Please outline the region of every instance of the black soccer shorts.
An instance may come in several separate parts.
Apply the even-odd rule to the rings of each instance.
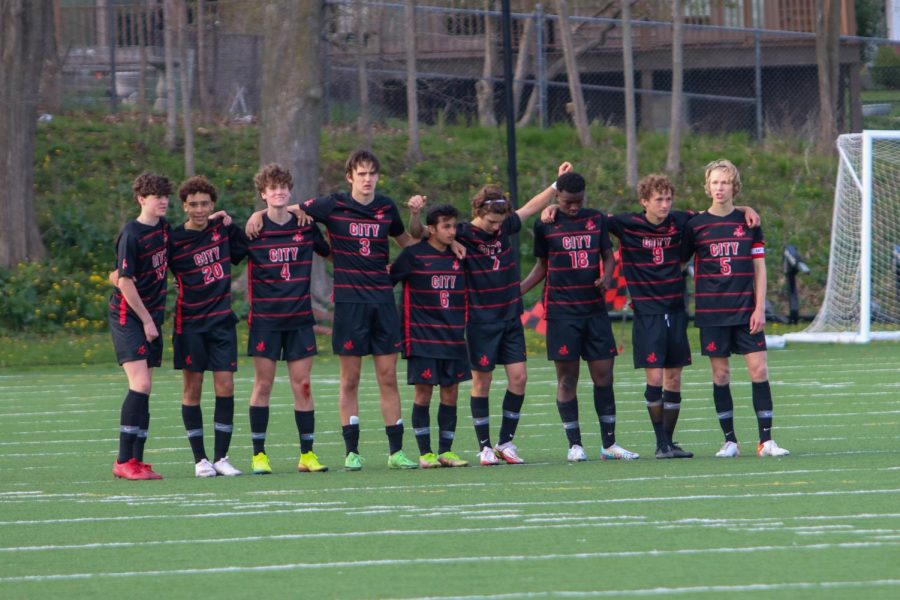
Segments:
[[[732,353],[741,355],[767,350],[764,331],[754,334],[750,334],[748,324],[730,326],[706,327],[700,327],[701,355],[715,357],[729,357]]]
[[[526,361],[526,350],[523,327],[519,317],[504,321],[485,323],[467,323],[466,332],[466,338],[469,355],[469,359],[472,370],[483,372],[493,371],[496,365],[514,364]]]
[[[607,314],[604,312],[579,318],[559,319],[547,319],[547,351],[548,359],[554,361],[569,361],[578,360],[582,358],[587,361],[610,359],[614,358],[618,353],[610,322]]]
[[[110,316],[109,325],[112,339],[119,366],[130,361],[146,360],[149,368],[161,367],[163,349],[163,343],[161,331],[161,323],[157,323],[157,328],[161,335],[151,342],[147,342],[142,323],[129,313],[126,317],[124,325],[120,323],[120,319]]]
[[[191,332],[173,333],[172,341],[174,353],[174,369],[197,372],[210,371],[214,372],[225,371],[237,371],[237,337],[234,323],[202,332],[193,333]]]
[[[395,305],[391,303],[335,303],[332,340],[333,352],[337,355],[351,356],[382,355],[397,353],[401,348],[401,331],[399,317]]]
[[[633,359],[635,368],[679,368],[692,364],[691,352],[687,334],[687,313],[681,310],[663,314],[635,314],[632,329]]]
[[[467,359],[450,359],[409,356],[407,360],[407,384],[412,385],[422,384],[427,385],[438,385],[442,387],[448,387],[471,379],[471,372]]]
[[[282,331],[274,330],[255,330],[251,325],[248,343],[248,355],[268,358],[275,361],[281,360],[288,361],[300,360],[317,354],[317,347],[316,340],[312,325],[301,327],[302,328]]]

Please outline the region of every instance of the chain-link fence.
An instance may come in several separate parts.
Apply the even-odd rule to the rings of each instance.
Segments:
[[[490,0],[419,0],[411,22],[404,16],[405,3],[361,0],[327,0],[322,31],[326,118],[331,123],[406,121],[407,114],[405,54],[409,43],[415,44],[415,71],[419,120],[426,123],[457,121],[488,124],[504,120],[500,15]],[[816,115],[818,90],[813,1],[795,0],[776,12],[768,2],[688,2],[684,36],[684,123],[697,132],[744,130],[759,138],[771,131],[804,133]],[[62,80],[62,107],[114,111],[145,101],[150,110],[164,109],[165,81],[163,1],[111,1],[106,6],[61,6],[58,18],[58,42]],[[224,117],[251,119],[259,113],[262,46],[261,4],[250,0],[186,1],[187,48],[175,68],[187,68],[193,105]],[[517,122],[541,125],[571,121],[571,99],[556,4],[517,1],[511,18]],[[615,3],[571,2],[569,24],[589,121],[617,125],[624,121],[623,27]],[[894,116],[900,114],[900,46],[888,40],[842,36],[840,44],[840,130],[896,126]],[[669,128],[672,95],[672,3],[636,2],[632,18],[637,117],[641,129],[658,130]]]

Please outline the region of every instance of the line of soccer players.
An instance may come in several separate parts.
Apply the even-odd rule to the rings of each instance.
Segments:
[[[587,460],[581,438],[576,392],[581,358],[588,362],[602,442],[600,459],[636,459],[639,455],[616,444],[613,363],[617,351],[604,301],[614,263],[609,231],[620,239],[626,279],[635,312],[633,336],[635,367],[647,370],[646,401],[657,443],[656,458],[691,458],[672,438],[680,407],[681,368],[690,363],[682,263],[695,253],[697,312],[703,354],[709,356],[713,371],[714,401],[726,442],[715,456],[738,457],[729,380],[729,354],[743,354],[751,377],[760,438],[759,456],[787,455],[771,438],[772,403],[766,364],[764,243],[755,211],[732,204],[741,187],[738,170],[725,159],[708,165],[705,186],[713,202],[708,211],[698,214],[671,210],[674,187],[664,175],[643,178],[638,191],[644,211],[611,217],[585,207],[585,180],[564,161],[555,182],[515,211],[500,186],[486,185],[472,200],[472,221],[459,223],[457,209],[445,204],[430,208],[422,225],[425,196],[409,198],[410,232],[406,232],[395,202],[375,192],[380,172],[379,160],[368,151],[356,151],[345,163],[349,190],[290,206],[292,175],[279,165],[266,165],[255,176],[256,189],[267,208],[251,216],[245,234],[216,209],[217,190],[202,177],[190,177],[178,190],[187,221],[172,229],[164,218],[172,188],[167,178],[145,172],[134,181],[133,192],[142,212],[119,233],[109,310],[113,343],[130,385],[121,410],[119,451],[113,475],[132,480],[161,478],[142,458],[148,432],[152,369],[161,365],[161,334],[169,269],[177,284],[173,339],[175,367],[184,373],[182,415],[198,477],[240,475],[228,458],[234,415],[233,375],[237,364],[236,318],[231,309],[231,266],[247,257],[250,302],[248,355],[253,356],[255,375],[249,410],[254,474],[272,473],[265,447],[271,393],[278,360],[287,361],[300,446],[300,472],[327,471],[313,451],[315,416],[310,377],[316,346],[310,289],[313,252],[334,261],[334,351],[341,361],[339,406],[347,470],[360,470],[358,393],[362,357],[372,354],[389,448],[388,467],[397,469],[467,466],[452,449],[456,429],[458,384],[472,378],[471,411],[482,465],[524,463],[513,440],[524,400],[527,379],[521,295],[543,280],[549,357],[557,367],[557,406],[569,444],[568,461]],[[419,453],[417,462],[402,452],[404,430],[395,368],[398,350],[408,362],[407,382],[415,389],[411,418]],[[534,229],[536,266],[521,283],[510,239],[528,218],[546,208]],[[204,371],[213,371],[215,448],[212,463],[205,452],[200,401]],[[495,365],[505,366],[507,378],[498,443],[491,444],[489,392]],[[432,450],[429,409],[435,385],[439,387],[438,452]],[[392,265],[388,264],[390,236],[404,249]],[[400,315],[395,308],[393,286],[402,282]],[[327,228],[327,243],[316,223]]]

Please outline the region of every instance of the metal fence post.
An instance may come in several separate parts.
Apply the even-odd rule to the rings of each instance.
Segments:
[[[539,123],[541,128],[546,128],[547,124],[547,85],[545,72],[546,68],[544,49],[544,25],[545,21],[542,3],[537,3],[534,8],[535,30],[536,34],[535,38],[536,82],[538,93]]]
[[[754,33],[755,92],[756,141],[761,141],[763,137],[762,81],[761,54],[761,33],[758,29]]]
[[[116,67],[116,20],[112,12],[116,9],[111,3],[106,6],[106,21],[108,33],[110,76],[110,110],[112,114],[117,114]]]

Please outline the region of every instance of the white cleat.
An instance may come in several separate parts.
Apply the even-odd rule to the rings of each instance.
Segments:
[[[204,458],[195,464],[195,476],[198,478],[204,478],[215,477],[217,474],[217,472],[209,460]]]
[[[501,444],[495,447],[496,456],[509,464],[523,464],[525,461],[517,453],[517,447],[511,442],[506,442],[508,443]]]
[[[486,445],[478,455],[481,465],[486,466],[491,466],[500,464],[500,460],[493,449]]]
[[[230,464],[227,456],[220,459],[213,464],[213,467],[218,474],[224,476],[238,476],[242,474],[242,472]]]
[[[789,450],[779,447],[774,440],[770,440],[759,444],[757,450],[758,457],[777,457],[786,456],[790,454]]]
[[[587,456],[582,446],[575,444],[568,450],[567,459],[570,462],[579,462],[588,461]]]
[[[716,457],[723,458],[735,458],[740,456],[740,452],[738,444],[736,442],[726,441],[720,449],[715,455]]]
[[[632,460],[637,459],[641,456],[639,454],[625,449],[617,444],[613,444],[611,447],[601,449],[600,456],[601,460]]]

